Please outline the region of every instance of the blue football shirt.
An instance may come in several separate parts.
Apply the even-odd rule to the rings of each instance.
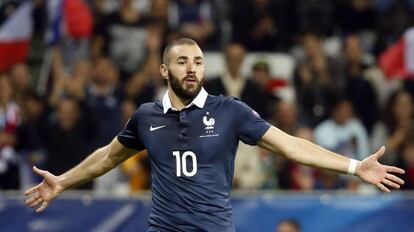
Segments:
[[[208,95],[203,88],[192,103],[181,111],[173,109],[167,92],[162,102],[158,101],[141,105],[128,122],[123,131],[118,135],[118,139],[124,146],[138,150],[147,149],[151,163],[152,173],[152,196],[153,206],[149,218],[149,231],[234,231],[230,201],[235,155],[239,140],[251,145],[255,145],[270,127],[255,111],[239,100],[229,97]]]

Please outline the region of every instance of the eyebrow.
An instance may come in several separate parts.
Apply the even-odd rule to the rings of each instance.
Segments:
[[[190,59],[186,56],[181,56],[179,57],[175,60],[184,59],[182,60],[186,60]],[[193,58],[196,60],[200,60],[201,59],[202,61],[203,57],[199,56],[197,56]]]

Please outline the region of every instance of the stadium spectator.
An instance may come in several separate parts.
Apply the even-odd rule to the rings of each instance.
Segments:
[[[287,51],[291,43],[293,31],[291,31],[294,27],[293,22],[291,2],[275,0],[257,0],[237,1],[233,0],[232,3],[231,13],[232,25],[232,41],[242,43],[249,51]]]
[[[30,92],[33,80],[32,76],[28,67],[25,63],[20,63],[13,66],[12,67],[9,73],[10,78],[14,88],[14,98],[18,104],[22,105],[24,96],[29,92]]]
[[[364,159],[366,154],[370,152],[367,132],[361,123],[354,115],[352,103],[347,98],[337,97],[337,99],[333,100],[331,116],[326,120],[317,125],[314,131],[315,133],[315,142],[319,145],[327,149],[332,150],[348,157],[356,159]]]
[[[160,51],[162,40],[161,35],[158,29],[153,28],[149,31],[146,42],[148,50],[147,51],[147,55],[145,63],[142,68],[137,71],[124,85],[124,92],[127,98],[134,99],[136,105],[138,106],[144,103],[149,102],[155,99],[159,92],[162,88],[162,80],[158,77],[159,71],[159,66],[161,63]]]
[[[305,121],[312,127],[327,117],[329,110],[329,99],[338,94],[343,93],[345,81],[342,66],[339,61],[326,55],[322,47],[322,39],[317,35],[312,33],[308,33],[303,35],[302,45],[305,53],[305,57],[298,61],[298,65],[295,72],[294,83],[296,93],[296,97],[299,103],[301,120]]]
[[[412,16],[414,12],[414,1],[410,0],[404,0],[400,1],[392,0],[378,0],[374,2],[377,15],[376,20],[376,31],[377,41],[376,46],[374,52],[375,55],[379,54],[385,48],[390,44],[396,42],[405,31],[414,24],[414,20]]]
[[[261,115],[268,115],[266,112],[266,100],[265,95],[258,85],[250,79],[241,75],[241,67],[245,58],[246,50],[241,44],[234,43],[228,45],[225,50],[224,53],[226,64],[226,71],[221,76],[212,78],[208,80],[206,80],[205,87],[208,92],[214,95],[218,95],[222,94],[228,96],[232,96],[240,99],[245,102]]]
[[[272,113],[275,103],[279,101],[281,97],[277,94],[279,90],[285,88],[289,88],[289,84],[284,80],[271,76],[269,64],[264,61],[257,61],[252,67],[252,73],[250,79],[258,85],[261,89],[260,91],[264,94],[265,100],[264,105],[265,103],[265,109],[261,115],[264,119],[268,119]]]
[[[397,160],[397,154],[401,147],[405,139],[414,128],[414,113],[413,104],[414,104],[412,96],[406,90],[397,90],[391,95],[383,109],[382,120],[376,123],[373,131],[371,145],[371,151],[382,144],[386,144],[389,153],[388,157],[384,157],[384,163],[391,164],[396,164]]]
[[[69,168],[75,165],[87,156],[93,148],[92,144],[96,135],[96,127],[93,120],[89,120],[88,115],[85,115],[79,103],[74,98],[62,98],[58,103],[55,117],[50,120],[46,137],[47,161],[46,167],[56,173],[62,173]],[[78,188],[82,189],[91,189],[93,184],[92,183],[88,183]]]
[[[334,100],[331,117],[317,125],[314,132],[315,136],[315,142],[319,145],[325,148],[354,159],[364,159],[366,154],[370,151],[369,146],[368,134],[360,121],[356,118],[354,116],[352,103],[348,99],[339,97],[340,98]],[[336,189],[346,187],[351,190],[356,190],[358,185],[358,181],[352,178],[348,178],[345,180],[339,177],[337,173],[326,171],[319,171],[315,184],[315,189]]]
[[[335,16],[337,24],[340,29],[342,34],[345,35],[367,31],[375,31],[376,21],[375,1],[369,0],[350,0],[352,1],[344,0],[336,1],[335,12]]]
[[[81,60],[76,63],[75,67],[72,72],[65,72],[63,65],[62,54],[60,48],[54,48],[52,52],[53,53],[52,70],[52,87],[51,92],[48,97],[48,102],[51,107],[56,107],[59,103],[60,99],[64,97],[68,97],[76,99],[78,101],[84,100],[85,96],[85,89],[86,85],[90,78],[92,74],[91,65],[88,60]]]
[[[177,31],[180,35],[192,38],[198,42],[203,49],[219,49],[219,38],[218,17],[216,14],[217,10],[212,1],[208,0],[170,0],[169,17],[169,22],[171,30]]]
[[[334,5],[335,1],[327,0],[297,0],[293,2],[297,5],[295,5],[295,10],[294,14],[297,22],[296,26],[297,28],[297,32],[303,33],[304,32],[310,32],[326,36],[333,33],[334,26],[332,22],[334,22]]]
[[[85,97],[82,102],[85,106],[87,111],[95,121],[99,129],[99,132],[95,138],[94,146],[99,147],[109,142],[113,136],[115,136],[116,132],[122,128],[120,123],[113,123],[121,121],[121,115],[120,111],[122,94],[119,88],[119,76],[117,67],[108,57],[99,57],[94,64],[94,73],[91,77],[89,82],[84,90]]]
[[[293,162],[283,157],[275,156],[268,153],[264,160],[267,162],[272,162],[275,166],[276,173],[268,177],[271,178],[276,174],[279,189],[305,190],[309,190],[313,188],[312,173],[309,169]],[[313,141],[313,135],[310,129],[302,126],[299,121],[297,108],[295,104],[290,102],[281,100],[277,103],[270,120],[271,123],[286,133],[305,139],[309,141]]]
[[[97,131],[93,141],[93,147],[98,147],[102,146],[110,141],[122,127],[121,123],[121,101],[122,93],[119,84],[119,74],[118,69],[112,60],[107,57],[101,57],[96,59],[94,66],[94,74],[85,89],[85,97],[82,103],[85,107],[85,113],[88,114],[91,119],[95,121]],[[107,192],[117,188],[122,176],[119,168],[115,168],[95,181],[94,186],[94,190],[100,193],[103,192]]]
[[[14,92],[14,89],[9,76],[5,74],[0,74],[0,189],[6,190],[15,189],[19,189],[20,185],[19,174],[19,157],[15,150],[17,128],[21,121],[21,108],[15,101],[13,96]]]
[[[45,98],[33,92],[29,92],[24,97],[22,108],[22,122],[17,129],[17,140],[16,149],[22,157],[22,161],[29,167],[35,165],[45,167],[47,157],[46,146],[46,135],[48,132],[48,119],[49,109]],[[22,183],[30,184],[38,180],[38,176],[28,175],[29,177],[21,176]]]
[[[146,56],[146,41],[148,34],[148,30],[152,23],[152,20],[138,11],[137,9],[133,7],[133,0],[121,0],[121,9],[117,12],[111,13],[107,15],[102,19],[100,24],[95,25],[94,37],[92,47],[92,57],[95,58],[106,55],[110,57],[120,69],[120,79],[122,83],[131,77],[133,73],[140,69],[144,63]]]
[[[376,92],[366,76],[367,69],[373,68],[363,60],[363,52],[361,46],[359,37],[352,35],[346,37],[344,40],[344,45],[343,49],[344,53],[345,73],[346,80],[345,83],[345,93],[352,103],[357,117],[360,118],[368,133],[370,134],[374,125],[377,120],[379,114]]]
[[[405,138],[403,143],[399,152],[398,159],[399,159],[398,164],[407,171],[406,172],[403,176],[402,174],[402,178],[405,182],[405,186],[401,189],[410,190],[414,190],[414,134],[412,130],[411,133]]]

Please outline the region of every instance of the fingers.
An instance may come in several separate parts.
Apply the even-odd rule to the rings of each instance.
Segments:
[[[404,181],[398,177],[394,175],[387,173],[384,180],[380,181],[383,182],[376,185],[382,190],[386,192],[390,192],[390,190],[385,186],[388,186],[396,189],[400,189],[400,185],[404,184]]]
[[[37,192],[39,185],[37,185],[31,188],[26,191],[25,191],[24,195],[28,196],[29,195],[33,194],[33,193]]]
[[[37,195],[35,195],[26,200],[25,203],[26,205],[32,208],[36,208],[37,206],[36,212],[42,212],[48,205],[48,201],[44,200],[41,196]]]
[[[400,187],[400,185],[391,181],[387,179],[385,179],[381,182],[384,183],[386,185],[396,189],[399,189]]]
[[[29,207],[34,208],[43,202],[43,199],[39,197],[38,198],[29,204],[28,205]]]
[[[400,178],[394,175],[387,173],[385,177],[390,180],[400,185],[403,185],[404,183],[404,181]]]
[[[383,146],[374,154],[377,160],[379,159],[384,155],[385,151],[385,147]]]
[[[387,170],[387,172],[392,172],[400,174],[404,174],[406,172],[402,169],[394,166],[390,166],[386,165],[385,166]]]
[[[45,202],[42,198],[41,196],[37,195],[30,197],[29,199],[25,201],[25,204],[30,207],[33,208],[37,207],[40,204],[44,202]]]
[[[391,191],[381,183],[378,183],[377,185],[382,191],[390,193],[389,192]]]
[[[39,198],[39,195],[37,194],[32,196],[24,202],[26,203],[24,204],[29,205]]]
[[[39,175],[43,177],[45,177],[47,172],[38,168],[35,166],[33,166],[33,171],[37,173]]]
[[[43,201],[40,207],[36,209],[36,212],[41,212],[48,206],[48,202],[47,201]]]

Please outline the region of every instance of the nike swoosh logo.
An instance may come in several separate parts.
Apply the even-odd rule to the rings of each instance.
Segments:
[[[167,126],[168,125],[157,126],[159,127],[153,127],[151,124],[150,128],[150,132],[163,128]]]

